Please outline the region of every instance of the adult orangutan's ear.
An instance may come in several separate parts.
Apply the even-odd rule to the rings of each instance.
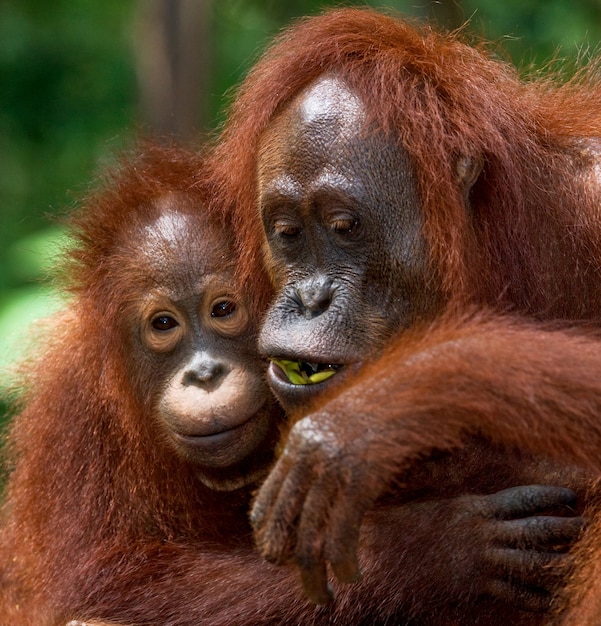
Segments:
[[[483,158],[470,155],[460,155],[457,159],[455,165],[455,170],[458,183],[466,197],[478,178],[483,168]]]
[[[464,155],[459,155],[455,162],[455,168],[456,180],[459,186],[463,199],[465,209],[469,211],[471,207],[470,196],[470,192],[482,171],[483,167],[483,160],[480,156]]]

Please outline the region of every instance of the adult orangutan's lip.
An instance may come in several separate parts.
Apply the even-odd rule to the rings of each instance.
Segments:
[[[313,362],[309,362],[300,360],[280,359],[272,358],[271,361],[280,368],[290,383],[296,385],[311,385],[321,383],[335,375],[343,366],[339,364]]]
[[[282,405],[286,411],[290,411],[301,408],[306,407],[308,402],[324,393],[333,386],[337,385],[356,373],[362,364],[358,363],[350,363],[341,365],[335,370],[335,374],[320,382],[311,384],[294,384],[289,378],[280,365],[276,364],[272,359],[267,372],[267,376],[269,384],[274,394]]]

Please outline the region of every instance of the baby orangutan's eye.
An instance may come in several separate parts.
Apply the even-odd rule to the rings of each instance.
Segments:
[[[186,332],[186,323],[183,317],[172,311],[167,310],[148,315],[144,322],[142,330],[142,336],[147,346],[152,350],[158,352],[167,352],[177,347],[183,338]]]
[[[161,331],[167,331],[179,326],[179,323],[172,317],[168,315],[159,315],[152,320],[151,325],[154,330]]]
[[[249,311],[242,301],[223,296],[214,299],[207,308],[208,318],[206,318],[210,325],[216,332],[225,337],[234,337],[247,330],[249,322]]]
[[[211,310],[211,317],[228,317],[234,314],[236,310],[236,303],[230,300],[224,300],[218,302],[214,304]]]

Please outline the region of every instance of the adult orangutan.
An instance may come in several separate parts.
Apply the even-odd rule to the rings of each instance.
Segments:
[[[429,470],[431,493],[454,493],[454,488],[486,493],[521,481],[525,465],[513,456],[526,449],[542,458],[555,457],[558,473],[566,460],[579,463],[593,476],[599,475],[601,443],[601,345],[598,332],[601,296],[601,223],[598,170],[601,129],[601,84],[593,68],[564,83],[551,77],[525,82],[481,46],[468,46],[455,34],[447,35],[369,10],[341,9],[303,20],[285,31],[257,64],[241,88],[215,160],[223,191],[218,201],[239,223],[239,244],[247,259],[263,255],[277,293],[265,320],[260,342],[261,350],[275,361],[268,370],[271,386],[287,410],[298,415],[277,465],[261,488],[252,513],[259,546],[269,561],[298,564],[307,593],[319,602],[328,599],[326,563],[340,581],[355,580],[359,569],[355,555],[362,518],[392,486],[426,484]],[[477,606],[465,606],[462,624],[485,619]],[[444,469],[460,451],[463,459],[465,475]],[[420,565],[399,550],[399,568],[411,571]],[[510,622],[502,605],[491,611],[492,619]],[[415,464],[433,456],[443,465]],[[257,221],[257,198],[263,233]]]
[[[427,615],[440,605],[461,605],[472,598],[467,586],[531,609],[545,608],[554,579],[544,565],[564,559],[562,547],[577,535],[579,517],[537,517],[538,512],[566,514],[574,507],[574,496],[562,476],[555,487],[519,487],[486,496],[461,492],[457,497],[390,506],[366,516],[360,551],[365,580],[357,586],[338,589],[338,603],[319,608],[307,600],[296,582],[296,572],[269,565],[256,552],[248,519],[249,498],[271,463],[282,415],[269,393],[254,341],[262,309],[236,290],[233,278],[236,256],[228,225],[203,210],[210,187],[203,178],[204,160],[182,149],[147,146],[138,157],[124,163],[70,220],[74,244],[66,267],[71,297],[67,310],[53,319],[47,346],[28,367],[22,406],[8,433],[8,482],[0,529],[0,623],[24,626],[63,626],[69,620],[99,620],[149,626],[389,623],[410,614]],[[399,548],[421,565],[408,575],[397,567]],[[260,265],[255,280],[262,281]]]

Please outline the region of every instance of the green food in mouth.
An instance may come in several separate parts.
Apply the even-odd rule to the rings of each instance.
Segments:
[[[295,361],[284,359],[270,359],[284,372],[291,383],[297,385],[306,385],[319,383],[325,381],[336,373],[340,366],[327,364],[315,363],[310,363],[302,361]]]

